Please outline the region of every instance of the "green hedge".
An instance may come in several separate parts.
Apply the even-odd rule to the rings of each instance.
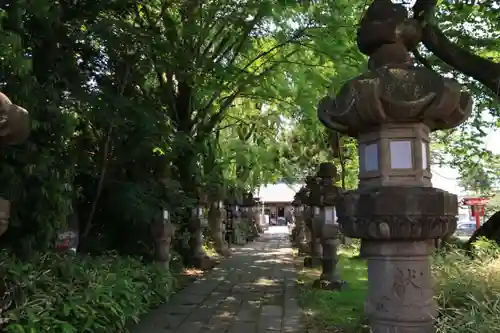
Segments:
[[[27,263],[15,260],[6,253],[0,253],[0,331],[15,333],[36,333],[41,332],[62,333],[85,332],[100,333],[121,332],[130,321],[138,321],[139,316],[165,300],[174,291],[175,281],[170,273],[153,264],[146,265],[137,259],[120,257],[112,254],[98,257],[78,256],[53,253],[41,255]]]

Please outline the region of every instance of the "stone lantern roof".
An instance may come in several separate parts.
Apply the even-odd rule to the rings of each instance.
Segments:
[[[385,124],[418,123],[424,124],[430,131],[453,128],[464,122],[472,112],[472,102],[468,93],[462,91],[461,86],[454,80],[442,77],[433,71],[423,67],[415,67],[408,52],[419,43],[421,36],[421,28],[415,20],[408,18],[408,12],[403,6],[393,4],[388,0],[374,2],[366,12],[357,35],[357,41],[360,51],[369,56],[369,70],[363,74],[350,80],[341,89],[336,98],[328,96],[323,98],[318,105],[318,117],[325,126],[331,129],[357,138],[361,133],[371,132]]]

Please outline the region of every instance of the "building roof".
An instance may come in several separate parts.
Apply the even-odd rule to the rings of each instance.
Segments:
[[[284,203],[293,201],[295,194],[304,184],[299,183],[293,184],[289,184],[282,182],[275,184],[269,184],[261,186],[255,194],[255,196],[259,197],[262,202],[280,202]]]

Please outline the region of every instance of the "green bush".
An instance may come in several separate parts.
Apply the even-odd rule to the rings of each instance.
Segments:
[[[438,331],[440,333],[500,332],[500,249],[495,242],[481,240],[473,244],[473,259],[462,250],[457,249],[435,257],[434,261],[433,270],[436,286],[437,298],[439,306]]]
[[[173,291],[175,281],[169,272],[153,264],[146,265],[137,259],[122,257],[111,254],[99,257],[79,256],[51,253],[38,256],[28,263],[15,260],[6,253],[0,253],[0,330],[11,333],[35,333],[42,332],[61,333],[84,332],[101,333],[120,332],[131,321],[137,322],[139,316],[165,300]]]

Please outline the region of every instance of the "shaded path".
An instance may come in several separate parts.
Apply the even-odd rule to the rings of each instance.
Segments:
[[[298,296],[292,251],[288,239],[287,227],[272,227],[256,241],[241,247],[234,248],[232,257],[223,261],[220,265],[200,279],[173,296],[169,301],[143,318],[140,323],[130,329],[130,333],[290,333],[305,333],[300,321],[300,309],[297,302]]]

